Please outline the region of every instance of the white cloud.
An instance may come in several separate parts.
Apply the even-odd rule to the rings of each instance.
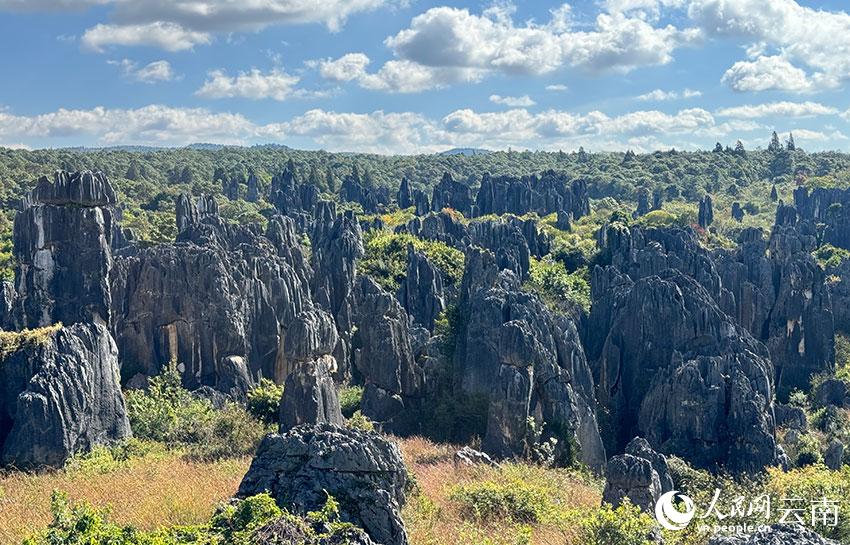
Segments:
[[[0,137],[13,136],[17,138],[57,138],[72,137],[76,139],[88,136],[95,136],[100,144],[182,145],[199,141],[211,141],[236,144],[261,137],[283,137],[275,125],[258,126],[240,114],[226,113],[213,113],[203,108],[172,108],[160,105],[151,105],[136,109],[109,109],[98,107],[88,110],[71,110],[61,109],[50,113],[29,117],[0,112]]]
[[[811,90],[813,86],[805,71],[794,66],[784,58],[780,56],[759,56],[753,61],[738,61],[723,75],[721,82],[728,85],[737,91],[747,92],[774,90],[801,92]]]
[[[671,26],[657,28],[641,17],[633,17],[620,12],[599,14],[590,30],[574,30],[569,4],[551,11],[551,18],[545,25],[529,21],[517,26],[512,19],[514,9],[509,5],[497,5],[476,16],[467,10],[448,7],[433,8],[413,18],[409,27],[384,41],[397,58],[388,62],[375,74],[365,74],[365,56],[354,58],[347,55],[331,63],[346,61],[350,71],[339,74],[357,80],[362,87],[393,92],[413,92],[465,82],[476,82],[491,74],[538,76],[551,73],[563,67],[572,67],[587,72],[627,72],[637,67],[665,64],[672,60],[672,52],[678,47],[695,44],[702,38],[698,29],[680,30]],[[325,64],[329,79],[333,79],[337,65]]]
[[[71,11],[83,11],[96,5],[109,3],[114,0],[0,0],[0,11],[19,12],[48,12]]]
[[[201,88],[194,92],[196,96],[215,99],[240,97],[257,100],[269,98],[280,101],[284,100],[292,95],[299,80],[298,76],[292,76],[281,70],[274,69],[266,75],[256,68],[248,72],[242,72],[236,77],[230,77],[222,70],[216,70],[208,72],[207,79]]]
[[[154,61],[143,67],[139,68],[136,63],[128,59],[124,59],[120,61],[108,60],[107,64],[121,67],[124,76],[133,80],[145,83],[153,83],[165,81],[171,81],[177,78],[170,64],[166,60]]]
[[[99,24],[86,30],[81,40],[84,48],[98,52],[103,52],[105,47],[111,45],[156,47],[168,51],[177,51],[191,49],[198,44],[207,44],[211,42],[211,36],[207,33],[187,30],[179,25],[165,22],[153,22],[145,24],[125,25]]]
[[[322,77],[331,81],[340,82],[356,80],[361,87],[368,89],[396,93],[416,93],[428,89],[442,87],[463,82],[476,82],[481,80],[485,74],[481,70],[452,68],[437,68],[425,66],[407,60],[394,60],[386,62],[377,73],[367,73],[366,68],[370,61],[368,57],[361,53],[349,53],[336,60],[328,60],[308,63],[308,65],[318,66]]]
[[[680,92],[678,91],[664,91],[660,89],[655,90],[637,97],[638,100],[647,101],[663,101],[674,100],[682,98],[687,99],[701,96],[703,93],[697,90],[686,89]]]
[[[349,53],[334,61],[326,60],[320,62],[320,73],[323,78],[333,81],[340,82],[345,82],[364,77],[366,74],[366,66],[370,63],[370,59],[365,54],[359,53]]]
[[[16,150],[31,150],[32,148],[22,143],[7,143],[9,144],[0,143],[0,148],[4,148]]]
[[[549,91],[567,91],[568,89],[569,88],[565,85],[561,84],[551,84],[553,85],[548,85],[544,88]]]
[[[503,97],[497,94],[494,94],[489,97],[490,102],[505,105],[512,107],[525,107],[532,106],[536,104],[528,95],[523,95],[519,97],[513,97],[509,96]]]
[[[688,16],[709,34],[720,38],[750,41],[757,45],[750,52],[762,56],[767,46],[781,50],[786,61],[806,64],[810,69],[811,85],[818,89],[836,87],[850,78],[850,14],[840,11],[830,12],[802,6],[794,0],[691,0],[688,10]],[[797,92],[809,90],[809,86],[800,84],[799,75],[790,70],[790,76],[774,82],[774,88]],[[738,70],[748,73],[763,67],[765,61],[757,62],[755,66],[739,65]],[[783,70],[789,76],[789,67],[784,65]],[[730,76],[728,82],[733,83],[738,80]],[[753,76],[756,82],[762,81],[762,77]],[[783,83],[787,83],[788,87],[778,87]]]
[[[804,129],[794,129],[792,133],[794,137],[795,141],[805,141],[828,142],[839,140],[846,140],[849,138],[839,131],[836,130],[829,134],[819,131],[815,131]]]
[[[783,101],[756,105],[748,105],[721,109],[716,112],[717,115],[723,117],[752,118],[769,117],[773,116],[782,117],[809,117],[821,115],[827,115],[838,114],[838,109],[809,101],[798,103]]]

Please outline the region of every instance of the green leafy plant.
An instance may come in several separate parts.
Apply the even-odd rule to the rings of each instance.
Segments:
[[[283,385],[278,385],[269,379],[263,378],[258,385],[247,393],[247,411],[266,424],[276,424],[279,422],[280,410],[280,404],[284,389]]]

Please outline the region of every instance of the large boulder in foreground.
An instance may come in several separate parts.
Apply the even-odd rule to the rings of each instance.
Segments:
[[[77,324],[71,327],[54,327],[19,333],[0,332],[0,441],[3,464],[19,467],[60,466],[72,455],[89,450],[94,446],[128,438],[131,434],[123,397],[120,389],[117,348],[107,328],[100,324]]]
[[[744,536],[732,535],[713,536],[709,541],[709,545],[838,545],[838,542],[820,536],[803,525],[795,524],[783,525],[776,524],[759,530],[753,534]]]
[[[340,428],[325,424],[313,426],[299,426],[282,435],[270,433],[262,442],[252,463],[239,488],[238,497],[246,497],[265,492],[270,493],[280,507],[301,514],[321,509],[330,494],[340,503],[340,519],[363,528],[373,541],[386,545],[404,545],[408,543],[405,527],[399,513],[405,501],[404,490],[407,480],[407,473],[399,447],[374,433]]]
[[[668,469],[666,458],[654,451],[645,439],[637,437],[628,444],[624,454],[612,457],[608,462],[605,471],[606,483],[602,500],[616,508],[621,504],[624,498],[628,497],[632,503],[647,512],[652,512],[656,503],[662,494],[673,489],[673,481]]]

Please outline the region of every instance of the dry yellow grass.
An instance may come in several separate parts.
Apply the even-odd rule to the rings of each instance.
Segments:
[[[582,478],[567,470],[542,468],[531,466],[505,466],[501,469],[480,466],[475,468],[455,467],[452,454],[458,449],[448,445],[437,445],[423,438],[398,439],[408,468],[415,477],[419,492],[410,496],[401,515],[406,522],[411,545],[512,545],[521,541],[519,537],[524,526],[506,520],[486,521],[471,519],[460,504],[450,499],[451,489],[456,486],[485,481],[502,483],[519,478],[530,485],[545,488],[551,495],[551,500],[559,512],[580,511],[598,508],[602,499],[599,483]],[[572,543],[578,529],[569,520],[530,524],[532,545],[559,545]]]
[[[136,461],[129,467],[117,468],[105,473],[64,470],[36,475],[19,472],[0,473],[0,543],[5,545],[19,543],[31,532],[42,529],[52,521],[50,506],[52,490],[57,489],[68,493],[72,501],[86,501],[98,508],[112,506],[111,520],[120,524],[131,524],[141,529],[152,530],[163,526],[196,524],[206,522],[219,503],[234,494],[250,463],[249,458],[216,462],[187,461],[177,453],[168,453],[157,456],[148,456]]]

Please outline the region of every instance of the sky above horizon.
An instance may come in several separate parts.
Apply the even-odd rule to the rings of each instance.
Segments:
[[[716,141],[732,147],[740,139],[748,149],[766,146],[774,129],[785,139],[791,131],[798,147],[808,150],[850,150],[850,23],[845,2],[836,0],[577,0],[567,3],[531,1],[443,2],[413,0],[0,0],[0,74],[0,146],[29,148],[130,145],[179,146],[200,142],[244,145],[278,143],[301,149],[388,153],[430,153],[455,148],[615,151],[713,148]]]

